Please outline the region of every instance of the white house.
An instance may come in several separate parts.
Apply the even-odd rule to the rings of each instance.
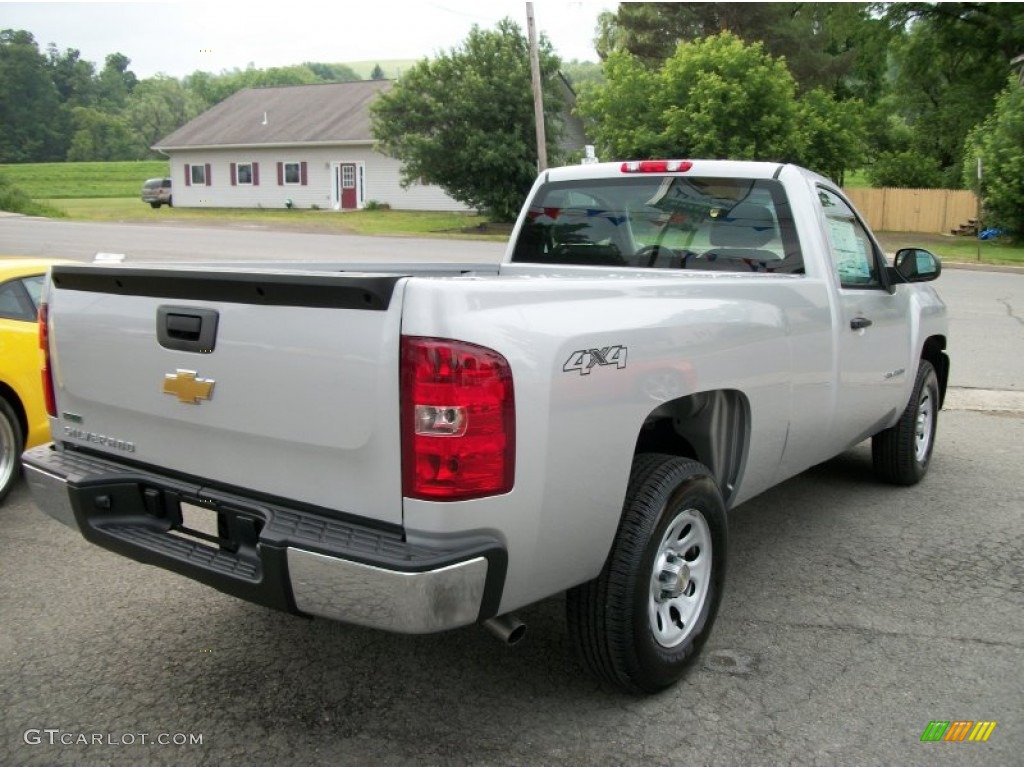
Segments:
[[[405,210],[466,210],[466,206],[448,196],[438,186],[414,184],[404,190],[400,184],[400,162],[375,151],[368,105],[382,92],[391,87],[390,81],[368,81],[247,89],[239,91],[159,141],[153,148],[169,157],[173,187],[173,204],[178,207],[231,207],[359,209],[371,200]]]

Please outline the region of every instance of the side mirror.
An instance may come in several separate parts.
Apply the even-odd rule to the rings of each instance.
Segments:
[[[894,261],[894,282],[922,282],[934,280],[941,274],[941,263],[938,257],[929,251],[921,248],[904,248],[897,251]]]

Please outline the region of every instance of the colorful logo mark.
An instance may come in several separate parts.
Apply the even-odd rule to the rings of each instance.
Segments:
[[[984,742],[988,740],[997,725],[997,721],[930,721],[920,739],[923,742],[936,742],[940,741],[955,742],[971,741],[976,742]]]

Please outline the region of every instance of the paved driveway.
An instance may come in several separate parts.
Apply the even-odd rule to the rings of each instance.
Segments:
[[[731,514],[730,580],[720,616],[703,659],[682,684],[658,696],[637,698],[604,691],[582,672],[568,645],[559,597],[520,612],[530,626],[526,642],[509,651],[478,627],[430,637],[399,637],[323,621],[306,621],[238,601],[193,582],[107,553],[36,511],[22,485],[0,511],[0,764],[283,764],[842,764],[981,765],[1019,764],[1024,751],[1024,498],[1020,476],[1024,418],[1015,398],[1022,388],[1024,276],[985,278],[950,269],[939,284],[953,312],[954,392],[940,422],[938,445],[928,480],[912,490],[874,484],[866,444],[741,506]],[[930,721],[996,721],[986,743],[921,742]]]

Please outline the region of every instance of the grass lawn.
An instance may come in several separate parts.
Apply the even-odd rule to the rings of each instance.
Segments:
[[[501,240],[507,237],[507,232],[494,234],[486,231],[487,217],[465,213],[396,211],[392,210],[365,210],[342,213],[324,210],[193,208],[151,208],[136,196],[129,198],[86,199],[50,199],[42,201],[62,211],[70,219],[87,221],[216,224],[238,223],[262,225],[274,229],[288,229],[356,234],[431,237],[454,237]]]
[[[138,196],[146,179],[167,176],[169,169],[168,162],[164,160],[147,161],[12,164],[0,166],[0,172],[14,185],[22,189],[32,198],[101,198]]]
[[[1013,265],[1024,266],[1024,246],[994,241],[981,241],[974,238],[939,234],[931,234],[882,232],[876,234],[880,242],[888,253],[893,253],[900,248],[917,246],[928,249],[945,261],[999,265]]]

